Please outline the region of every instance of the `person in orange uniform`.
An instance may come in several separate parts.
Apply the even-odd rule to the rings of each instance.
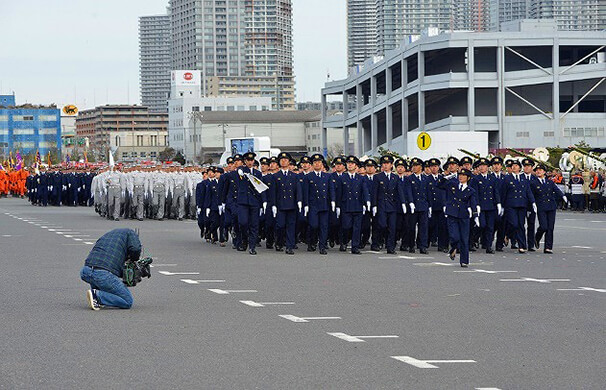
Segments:
[[[22,169],[18,171],[18,176],[17,191],[21,198],[23,198],[26,193],[26,180],[29,175],[29,171],[27,169],[23,168]]]
[[[0,197],[4,196],[5,197],[7,196],[8,192],[8,174],[5,170],[1,169],[0,170]]]
[[[9,172],[9,190],[12,195],[15,196],[17,192],[17,190],[18,172],[14,169]]]

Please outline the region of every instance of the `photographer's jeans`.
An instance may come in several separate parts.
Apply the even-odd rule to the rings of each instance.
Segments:
[[[96,292],[98,303],[105,306],[127,309],[131,308],[133,301],[133,296],[121,279],[110,272],[102,269],[93,269],[87,266],[85,266],[81,269],[80,276],[82,280],[90,284],[92,288],[98,290]]]

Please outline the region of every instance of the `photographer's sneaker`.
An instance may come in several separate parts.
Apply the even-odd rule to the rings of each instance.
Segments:
[[[98,302],[96,296],[96,295],[92,289],[88,289],[86,293],[86,296],[89,307],[93,310],[96,311],[100,310],[101,306]]]

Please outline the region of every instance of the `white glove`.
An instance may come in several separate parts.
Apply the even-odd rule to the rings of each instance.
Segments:
[[[429,207],[428,212],[428,218],[431,218],[432,216],[432,207]]]
[[[335,212],[336,206],[336,204],[333,200],[331,203],[331,209],[334,213]]]
[[[226,210],[226,206],[225,203],[222,203],[220,207],[223,209],[224,212]]]
[[[533,210],[536,215],[537,212],[537,207],[536,203],[533,203],[532,206]]]
[[[79,188],[78,187],[77,192],[80,192],[81,189]]]
[[[196,210],[196,215],[198,216],[201,212],[201,208],[197,207]]]
[[[126,197],[125,196],[125,191],[122,191],[121,194],[122,198]]]
[[[410,210],[411,214],[414,214],[415,211],[415,207],[414,203],[410,202],[412,203],[409,203]]]
[[[476,226],[479,227],[480,227],[480,224],[479,217],[475,217],[474,220]]]
[[[372,209],[372,213],[373,217],[376,216],[377,212],[377,208],[375,205]]]
[[[223,214],[223,210],[221,206],[219,206],[218,211],[219,215],[222,215]]]
[[[469,218],[472,218],[473,214],[472,209],[471,207],[468,208]]]
[[[273,216],[275,219],[277,215],[277,206],[272,206],[272,210]]]
[[[563,199],[563,202],[565,205],[568,204],[568,200],[566,196],[563,196],[562,201]]]
[[[446,214],[446,206],[443,206],[443,213]]]
[[[366,212],[366,206],[363,206],[363,216]]]
[[[300,213],[302,212],[302,206],[303,208],[302,203],[300,200],[298,203],[297,201],[297,205]]]
[[[481,211],[481,207],[478,205],[476,208],[478,216],[480,215]]]
[[[404,214],[408,213],[407,212],[406,204],[404,203],[402,203],[402,209]]]
[[[369,201],[365,203],[367,204],[367,209],[370,213],[371,209],[371,202]]]
[[[309,210],[309,206],[305,206],[304,209],[304,216],[307,217]]]
[[[211,210],[209,209],[211,208],[207,208],[206,211],[206,216],[208,219]]]
[[[238,169],[238,172],[239,176],[244,176],[243,170],[242,169]]]
[[[261,208],[259,210],[259,215],[260,217],[263,216],[264,212],[264,210],[265,209]]]
[[[503,209],[501,204],[499,202],[497,205],[497,211],[499,216],[502,216],[503,214]]]
[[[267,208],[267,202],[263,202],[262,206],[263,210],[263,213],[265,213]]]
[[[52,191],[53,190],[53,186],[50,186],[50,190]]]
[[[339,217],[341,212],[340,208],[336,208],[336,215],[338,219]]]

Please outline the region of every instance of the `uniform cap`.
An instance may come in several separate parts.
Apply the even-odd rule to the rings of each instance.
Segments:
[[[392,163],[394,162],[394,158],[392,156],[386,155],[387,156],[382,156],[380,159],[380,163],[383,164],[388,163]]]
[[[419,158],[415,157],[410,160],[411,166],[418,165],[419,165],[423,166],[424,162]]]
[[[547,166],[546,168],[545,164],[537,164],[535,168],[534,166],[534,171],[538,170],[539,169],[543,169],[541,170],[547,171]]]
[[[256,156],[257,155],[253,152],[248,152],[244,154],[244,159],[247,160],[254,160]]]
[[[261,164],[262,165],[269,165],[269,159],[267,157],[263,157],[259,160]]]
[[[467,178],[471,178],[472,176],[472,172],[468,169],[463,168],[457,173],[460,175],[465,175],[469,177]]]
[[[278,158],[274,156],[275,157],[271,157],[269,160],[270,163],[278,163]]]
[[[243,160],[243,156],[240,154],[235,154],[233,157],[234,161],[241,161]]]
[[[525,166],[529,165],[530,166],[534,166],[535,164],[533,160],[528,158],[524,158],[522,161],[522,165]]]
[[[352,155],[351,155],[347,157],[346,162],[348,163],[352,163],[359,164],[359,160],[356,156]]]
[[[522,165],[519,160],[515,159],[513,160],[509,160],[510,162],[510,166],[517,165],[521,167]]]
[[[286,159],[290,160],[292,159],[291,155],[287,152],[282,152],[278,155],[278,159]]]
[[[376,161],[372,159],[369,159],[364,162],[364,166],[369,167],[371,166],[377,168],[378,166],[377,162]],[[382,160],[385,158],[383,157],[382,157],[381,160],[382,165],[384,163],[386,162]]]
[[[227,160],[227,164],[233,164],[234,162],[234,158],[232,157],[228,157]]]
[[[398,158],[400,159],[395,160],[395,163],[394,163],[396,167],[401,166],[405,166],[403,167],[408,168],[408,165],[404,159]]]
[[[491,165],[499,164],[503,164],[503,159],[497,155],[490,160]]]
[[[472,164],[473,162],[472,158],[468,156],[464,156],[460,161],[460,165],[467,164]]]
[[[324,159],[323,155],[319,154],[315,154],[311,156],[311,160],[312,162],[319,161],[324,161]]]
[[[344,164],[345,162],[344,158],[340,156],[337,157],[332,160],[332,164],[333,166],[337,164]]]
[[[481,158],[477,160],[476,163],[478,166],[483,165],[490,165],[490,163],[488,159],[486,158]]]
[[[432,158],[426,161],[426,165],[429,167],[434,166],[440,166],[441,164],[440,160],[436,158]]]

